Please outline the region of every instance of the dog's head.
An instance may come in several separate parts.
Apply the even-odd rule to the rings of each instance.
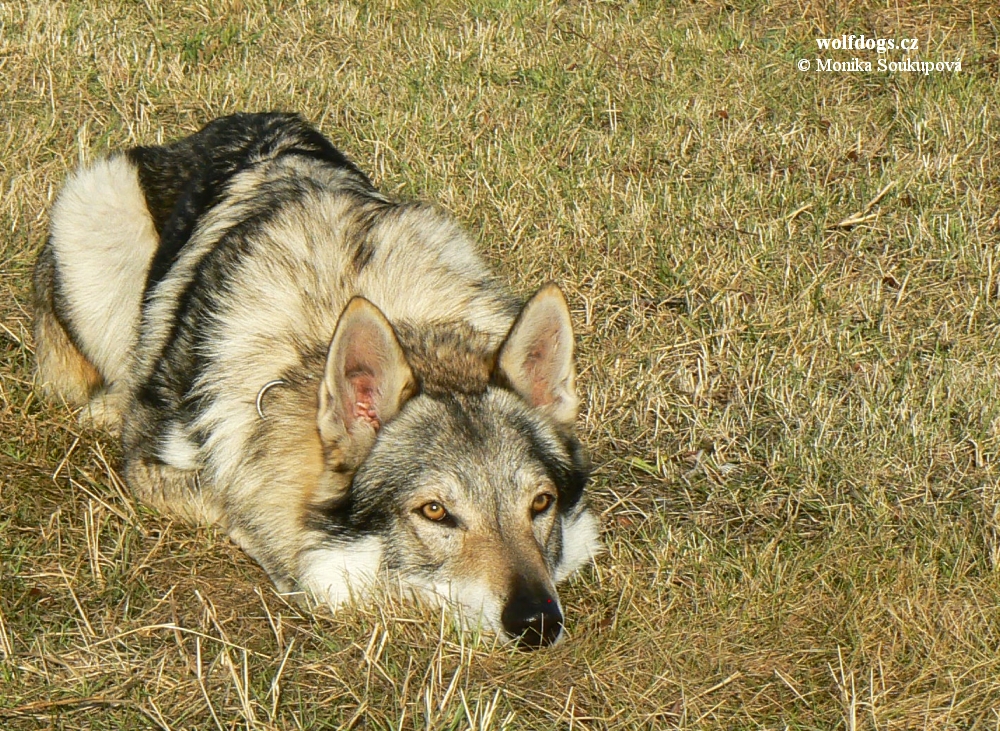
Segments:
[[[319,431],[340,469],[354,474],[349,492],[330,509],[327,530],[344,538],[368,538],[379,546],[381,566],[396,580],[424,597],[441,598],[459,606],[469,620],[502,631],[525,647],[538,647],[558,640],[564,621],[555,585],[592,558],[598,549],[598,523],[582,501],[588,474],[586,459],[571,429],[577,413],[572,327],[565,299],[556,285],[546,285],[525,305],[499,350],[490,356],[489,377],[482,388],[465,391],[422,387],[390,323],[374,305],[358,297],[350,302],[342,315],[329,350],[319,405]]]

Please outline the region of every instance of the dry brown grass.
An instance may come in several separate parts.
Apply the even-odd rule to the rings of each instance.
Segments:
[[[350,4],[303,1],[138,2],[0,3],[0,470],[0,726],[7,728],[448,728],[460,729],[623,728],[982,729],[1000,726],[1000,470],[1000,199],[997,12],[993,3],[792,3],[533,3],[509,1]],[[275,596],[257,566],[217,534],[174,524],[136,505],[117,477],[118,445],[105,435],[81,430],[66,409],[40,403],[33,389],[28,284],[54,190],[71,167],[108,148],[180,136],[222,112],[281,108],[311,117],[392,194],[437,199],[469,224],[500,271],[523,293],[551,277],[565,283],[576,312],[586,409],[581,428],[598,465],[594,496],[606,523],[609,552],[566,591],[571,639],[553,649],[528,656],[455,634],[436,616],[392,605],[363,607],[331,618],[307,617]],[[964,59],[962,74],[802,74],[793,62],[817,56],[814,38],[843,33],[919,37],[922,59]]]

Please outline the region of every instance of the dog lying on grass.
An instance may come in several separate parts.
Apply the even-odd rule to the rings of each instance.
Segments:
[[[40,379],[49,391],[122,433],[126,481],[140,500],[165,512],[219,525],[264,568],[281,591],[301,591],[335,608],[386,580],[421,598],[458,604],[466,618],[535,648],[558,640],[564,619],[555,587],[599,551],[599,522],[585,504],[586,459],[572,431],[577,412],[572,328],[566,301],[556,285],[543,286],[522,308],[488,271],[467,236],[448,214],[426,204],[390,202],[341,152],[294,114],[236,114],[216,120],[197,133],[166,146],[135,147],[73,173],[52,207],[51,232],[35,269],[35,332]]]

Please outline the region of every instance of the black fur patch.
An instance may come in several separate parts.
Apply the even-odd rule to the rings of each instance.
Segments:
[[[332,538],[356,538],[379,533],[389,525],[391,517],[386,511],[383,504],[374,502],[367,505],[359,504],[355,497],[355,490],[348,490],[346,498],[313,508],[306,517],[305,524],[308,529],[317,530]]]
[[[139,146],[126,151],[127,158],[137,167],[139,180],[160,241],[146,281],[146,295],[168,272],[205,212],[221,201],[232,178],[238,173],[260,162],[274,160],[285,155],[297,155],[307,157],[350,170],[364,186],[371,188],[369,179],[328,141],[297,115],[282,113],[236,114],[214,120],[195,134],[165,146]]]

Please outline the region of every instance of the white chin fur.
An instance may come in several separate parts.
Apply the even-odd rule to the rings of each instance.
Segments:
[[[461,628],[468,630],[478,629],[503,635],[500,619],[500,606],[492,595],[474,582],[421,582],[412,580],[393,582],[379,572],[384,548],[380,539],[370,537],[359,541],[341,546],[329,546],[309,551],[302,557],[299,585],[310,597],[336,610],[348,603],[378,591],[398,591],[400,597],[415,600],[432,607],[445,609]]]

